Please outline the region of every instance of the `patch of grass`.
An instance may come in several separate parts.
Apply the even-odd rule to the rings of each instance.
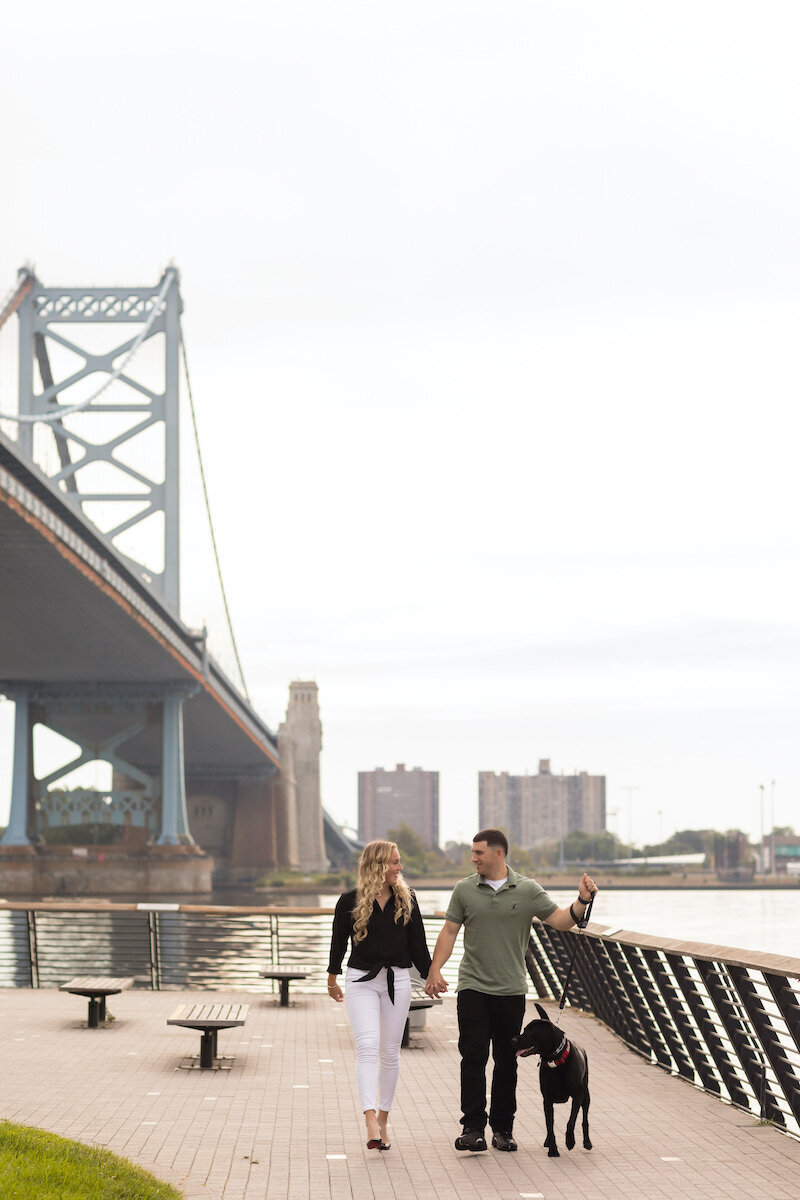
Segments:
[[[307,873],[285,870],[268,874],[258,879],[257,886],[268,888],[282,888],[304,890],[311,888],[344,888],[349,889],[355,886],[357,878],[357,873],[350,871]]]
[[[181,1192],[107,1150],[83,1145],[40,1130],[0,1121],[0,1196],[5,1200],[183,1200]]]

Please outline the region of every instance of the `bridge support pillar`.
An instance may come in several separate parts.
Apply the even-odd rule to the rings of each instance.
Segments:
[[[29,835],[32,828],[31,813],[32,731],[29,693],[21,688],[15,692],[15,718],[11,800],[9,822],[2,840],[2,846],[13,847],[33,846]]]
[[[162,828],[157,845],[195,845],[189,830],[186,803],[183,728],[183,705],[187,694],[185,690],[171,689],[165,693],[163,701],[162,810]]]

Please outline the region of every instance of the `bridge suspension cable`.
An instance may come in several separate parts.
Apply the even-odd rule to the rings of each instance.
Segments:
[[[154,323],[160,312],[170,286],[177,274],[176,269],[171,267],[165,272],[160,290],[146,323],[131,345],[129,351],[100,387],[84,400],[70,406],[59,406],[49,413],[33,414],[25,414],[0,412],[0,419],[7,420],[20,424],[51,423],[60,422],[64,417],[73,413],[86,410],[122,373],[152,329]],[[28,288],[24,288],[24,282],[6,304],[2,314],[4,318],[14,312]]]
[[[180,343],[195,444],[197,452],[199,471],[214,557],[226,620],[243,692],[249,704],[250,696],[247,687],[232,623],[223,576],[209,500],[192,391],[185,343],[182,326],[180,326]]]
[[[18,274],[18,280],[0,306],[0,329],[4,326],[7,321],[18,308],[24,298],[31,289],[35,280],[33,273],[29,268],[22,268]]]

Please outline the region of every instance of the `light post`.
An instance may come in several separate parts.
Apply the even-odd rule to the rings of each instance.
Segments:
[[[631,793],[639,789],[637,785],[626,785],[620,789],[627,794],[628,839],[628,849],[629,857],[633,857],[632,851],[633,847],[632,838],[632,806]]]
[[[775,855],[775,821],[774,798],[775,781],[772,779],[770,787],[771,821],[770,869],[770,874],[773,876],[777,875]]]
[[[764,784],[759,785],[760,795],[760,814],[761,836],[761,846],[760,857],[762,880],[765,874],[765,863],[764,859],[765,853],[764,807]]]
[[[613,808],[607,810],[606,832],[611,833],[613,840],[613,855],[617,858],[619,851],[619,836],[615,829],[609,829],[608,824],[608,819],[613,820],[615,827],[617,823],[616,819],[619,813],[619,809]]]

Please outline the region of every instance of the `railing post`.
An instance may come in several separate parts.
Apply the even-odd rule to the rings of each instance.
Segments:
[[[38,948],[37,944],[35,910],[27,909],[26,911],[29,954],[29,967],[30,971],[31,987],[36,988],[40,987],[38,960]]]
[[[148,914],[148,926],[151,984],[152,990],[160,990],[161,978],[159,944],[158,913],[151,910]]]

